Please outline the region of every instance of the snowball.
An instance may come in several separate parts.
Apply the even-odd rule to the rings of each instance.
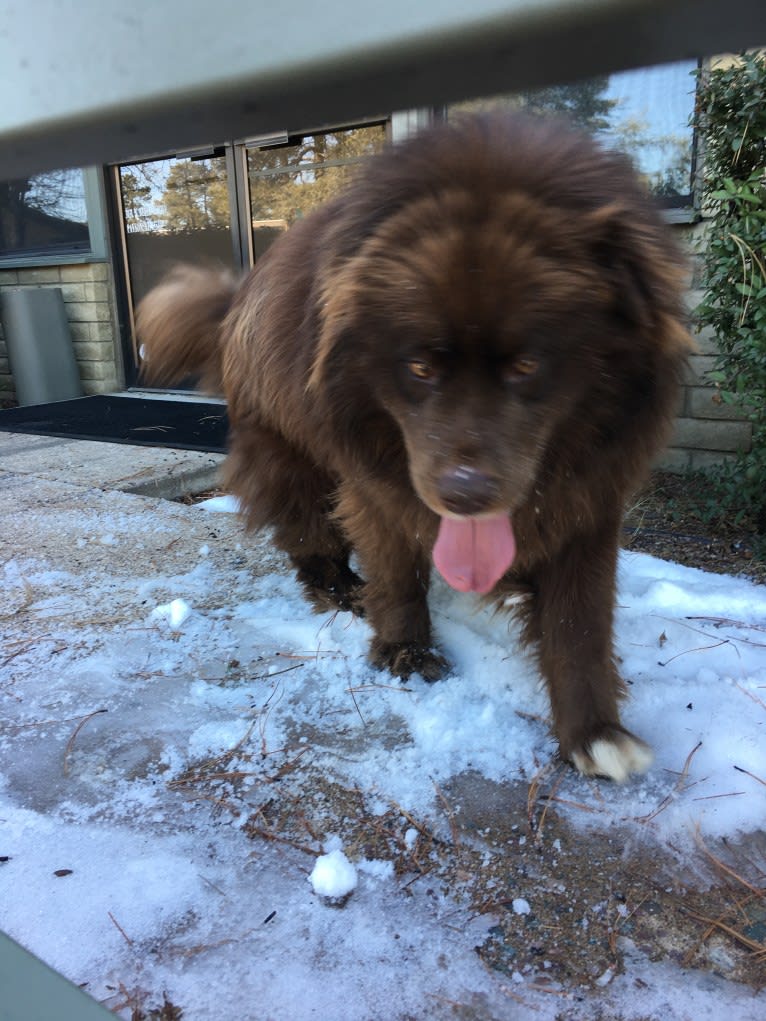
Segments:
[[[319,857],[309,878],[314,891],[317,895],[327,899],[332,902],[341,901],[349,896],[357,886],[357,871],[341,850],[336,849]]]
[[[531,907],[527,900],[523,898],[515,898],[512,903],[512,907],[515,914],[520,915],[527,915],[531,913]]]
[[[192,612],[191,606],[183,599],[177,598],[168,604],[164,604],[159,606],[153,611],[153,615],[167,622],[172,629],[176,629],[182,625]]]
[[[211,512],[238,513],[241,509],[240,504],[237,498],[231,495],[225,495],[221,496],[215,497],[197,503],[196,508]]]

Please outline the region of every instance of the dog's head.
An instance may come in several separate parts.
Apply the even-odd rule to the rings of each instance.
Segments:
[[[457,544],[490,545],[497,568],[514,557],[514,541],[506,522],[523,506],[533,502],[553,473],[581,471],[581,465],[632,427],[655,430],[656,408],[642,425],[642,412],[655,402],[661,375],[679,360],[687,342],[678,314],[679,271],[672,247],[662,242],[659,227],[635,200],[635,187],[622,162],[618,163],[630,186],[627,196],[595,194],[588,203],[543,195],[512,170],[489,183],[485,175],[473,189],[464,175],[424,189],[393,208],[327,276],[321,304],[321,332],[311,386],[344,387],[345,397],[338,403],[354,414],[349,389],[381,408],[397,423],[407,452],[411,482],[419,498],[442,519],[442,535],[451,556]],[[487,588],[497,580],[488,572],[462,587]],[[648,449],[657,444],[654,434],[643,445]],[[600,165],[595,146],[587,154]]]

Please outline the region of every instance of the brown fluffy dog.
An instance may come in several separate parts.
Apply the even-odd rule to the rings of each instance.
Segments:
[[[454,588],[478,592],[500,605],[522,588],[525,637],[535,648],[547,684],[561,753],[583,772],[621,779],[648,766],[650,750],[620,725],[618,703],[622,688],[611,647],[615,570],[623,502],[664,440],[675,409],[678,374],[690,346],[681,311],[682,272],[677,253],[625,160],[558,126],[516,117],[479,116],[440,126],[369,161],[352,189],[295,225],[240,284],[225,274],[181,267],[145,299],[137,317],[151,381],[170,383],[194,371],[227,397],[231,428],[226,484],[242,501],[250,528],[271,527],[314,605],[363,612],[372,628],[371,661],[403,678],[416,671],[431,682],[443,674],[447,663],[434,648],[426,598],[432,561]],[[364,581],[348,566],[355,551]]]

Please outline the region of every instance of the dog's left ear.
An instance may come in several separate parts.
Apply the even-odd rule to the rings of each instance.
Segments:
[[[595,258],[612,292],[614,313],[616,317],[639,332],[652,332],[668,349],[687,350],[694,345],[686,329],[683,295],[688,278],[682,255],[660,225],[646,219],[641,210],[622,203],[610,203],[588,215],[589,243]]]
[[[344,339],[354,330],[356,323],[356,310],[359,306],[359,294],[360,286],[352,261],[340,269],[327,274],[327,278],[320,285],[318,299],[318,320],[317,337],[315,354],[307,384],[307,390],[317,389],[330,371],[330,363],[340,352]]]

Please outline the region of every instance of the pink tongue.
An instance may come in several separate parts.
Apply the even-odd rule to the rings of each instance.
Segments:
[[[460,591],[488,592],[510,567],[515,557],[516,546],[509,516],[505,514],[485,519],[466,518],[462,519],[442,518],[438,536],[433,551],[434,562],[439,572],[452,587]]]

